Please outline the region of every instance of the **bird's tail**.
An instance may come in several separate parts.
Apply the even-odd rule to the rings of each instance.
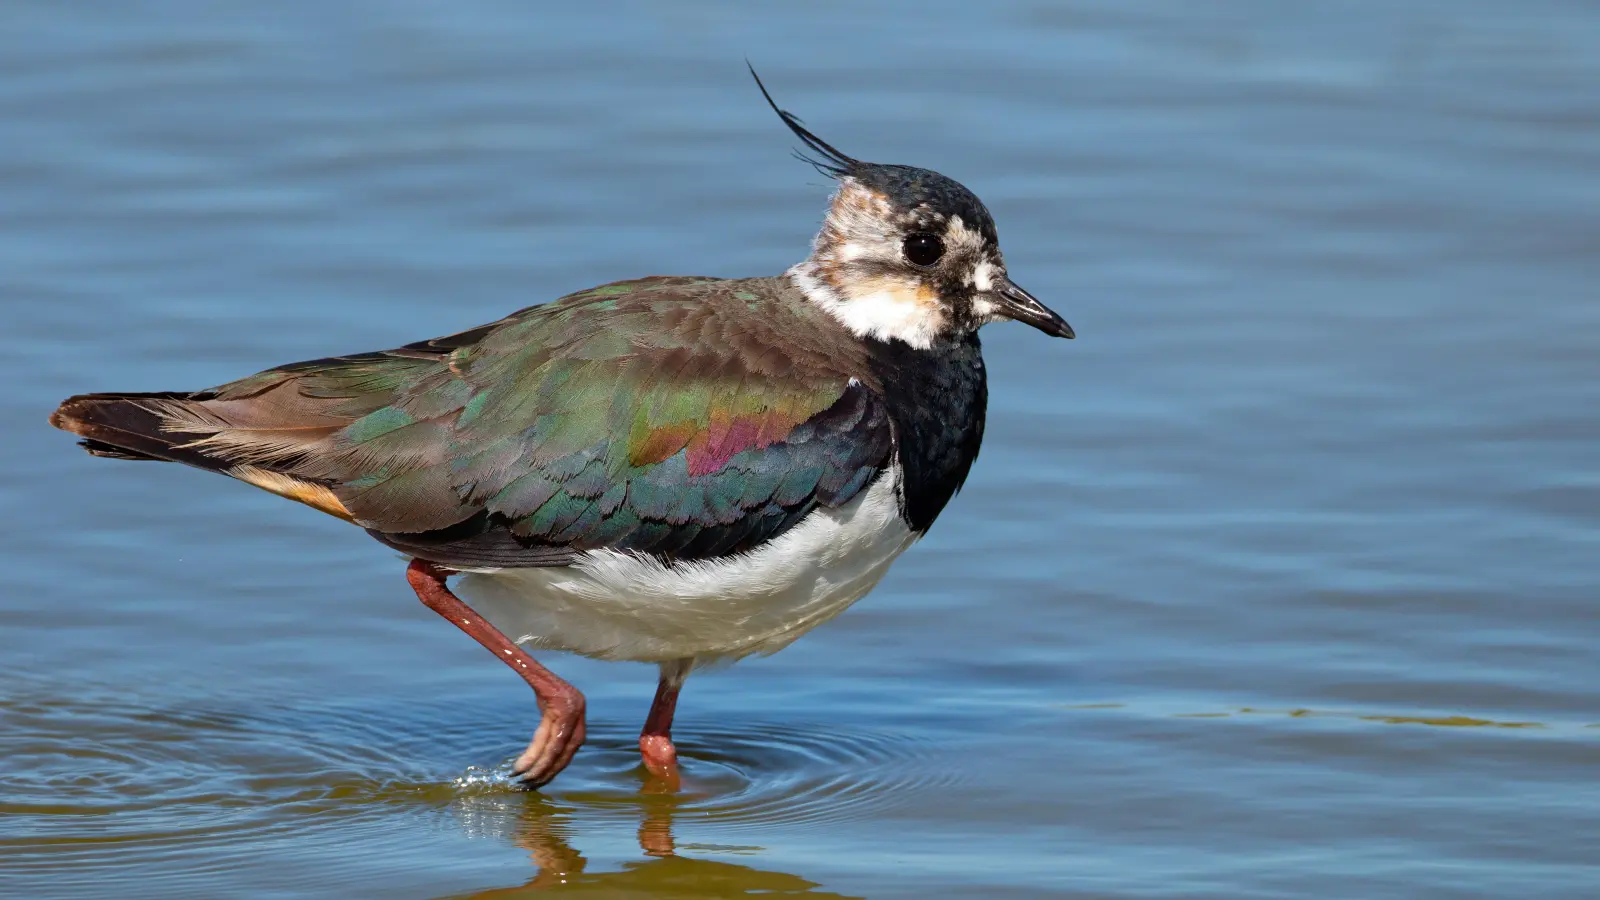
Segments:
[[[150,393],[105,393],[78,395],[63,401],[50,417],[50,425],[81,437],[80,445],[92,455],[122,459],[174,461],[212,470],[225,470],[229,463],[184,445],[193,443],[193,435],[174,433],[163,428],[163,416],[158,411],[163,404],[183,403],[194,399],[193,394],[178,392],[154,392]]]
[[[192,422],[207,426],[218,419],[205,402],[217,398],[213,393],[155,392],[151,393],[103,393],[74,396],[61,403],[50,417],[50,425],[81,437],[80,445],[92,455],[116,459],[172,461],[223,474],[350,521],[352,516],[324,482],[301,475],[275,458],[271,461],[243,455],[234,447],[204,438],[205,428],[196,428]]]

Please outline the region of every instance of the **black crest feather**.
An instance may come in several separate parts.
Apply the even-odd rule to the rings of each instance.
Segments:
[[[811,165],[823,174],[836,178],[851,174],[860,167],[861,163],[838,150],[809,131],[796,116],[778,107],[751,64],[747,61],[747,67],[769,105],[789,128],[819,159],[796,151],[796,157]]]

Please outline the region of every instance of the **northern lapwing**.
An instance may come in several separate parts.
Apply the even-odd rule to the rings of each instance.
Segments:
[[[985,422],[986,378],[977,330],[993,320],[1018,320],[1056,337],[1073,338],[1069,324],[1009,279],[989,210],[967,187],[928,169],[863,162],[836,150],[779,107],[756,78],[765,100],[806,148],[796,154],[839,183],[809,256],[778,276],[740,279],[655,276],[607,284],[524,309],[488,325],[390,350],[288,364],[202,391],[86,394],[64,401],[50,419],[99,457],[180,462],[230,476],[355,524],[411,558],[406,577],[420,600],[512,667],[536,692],[543,719],[513,771],[528,786],[544,785],[567,765],[585,737],[585,697],[526,653],[523,646],[660,664],[660,682],[639,741],[645,766],[657,776],[677,779],[670,729],[681,684],[695,666],[775,652],[844,610],[876,585],[896,558],[926,532],[963,482],[978,452]]]

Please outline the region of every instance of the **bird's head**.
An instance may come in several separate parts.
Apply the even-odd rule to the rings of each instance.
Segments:
[[[966,334],[989,322],[1009,319],[1024,322],[1050,335],[1072,339],[1074,332],[1064,319],[1009,279],[992,217],[982,202],[963,185],[934,171],[910,166],[868,163],[848,157],[807,130],[796,117],[778,107],[757,77],[757,83],[770,105],[813,155],[799,154],[801,158],[840,183],[809,257],[788,273],[811,300],[824,307],[857,335],[885,340],[898,339],[923,349],[941,340]]]

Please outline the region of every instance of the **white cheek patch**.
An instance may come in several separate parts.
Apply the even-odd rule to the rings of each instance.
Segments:
[[[897,339],[922,350],[930,347],[944,324],[944,316],[936,304],[920,296],[914,288],[903,286],[884,286],[879,289],[850,297],[830,309],[837,319],[858,336],[871,336],[882,340]]]
[[[879,279],[863,284],[859,290],[844,297],[803,263],[789,270],[788,275],[809,300],[825,310],[858,337],[870,337],[882,340],[898,339],[918,349],[930,348],[944,325],[944,315],[932,298],[925,297],[912,285]]]

